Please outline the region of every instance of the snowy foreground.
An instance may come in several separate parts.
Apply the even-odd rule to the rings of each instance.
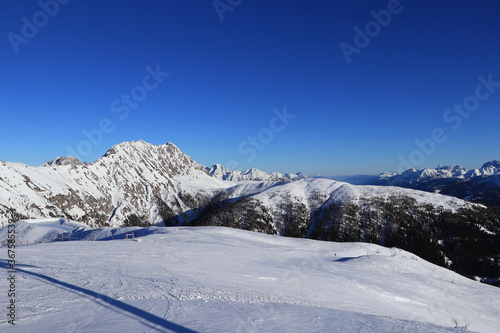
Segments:
[[[337,243],[277,237],[234,229],[212,227],[186,228],[105,228],[94,230],[77,223],[40,222],[36,223],[17,222],[18,241],[54,240],[58,233],[68,233],[102,241],[70,241],[17,246],[17,326],[9,325],[4,312],[0,332],[320,332],[457,332],[464,330],[455,326],[468,326],[468,330],[480,332],[500,332],[500,289],[473,281],[427,262],[407,252],[363,243]],[[2,299],[7,298],[7,249],[3,246],[1,253],[2,278],[0,284]],[[135,231],[135,239],[118,239]],[[5,228],[0,231],[1,238],[5,240]]]

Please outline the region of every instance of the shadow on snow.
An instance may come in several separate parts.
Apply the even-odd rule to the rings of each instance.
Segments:
[[[121,310],[129,314],[129,317],[138,317],[148,322],[150,327],[159,331],[164,331],[164,329],[178,333],[196,333],[196,331],[171,322],[148,312],[118,300],[113,299],[107,296],[88,289],[67,283],[45,275],[28,271],[23,269],[16,268],[15,270],[19,273],[30,275],[54,284],[60,287],[66,288],[75,293],[86,296],[93,301],[104,306],[108,305],[111,310]],[[9,269],[9,266],[6,260],[0,259],[0,268]],[[16,264],[16,266],[21,266],[32,267],[34,266]],[[159,325],[162,329],[158,329]]]

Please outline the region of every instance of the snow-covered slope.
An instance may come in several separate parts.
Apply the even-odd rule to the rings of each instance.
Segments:
[[[315,228],[315,223],[322,211],[333,206],[345,206],[349,205],[360,208],[366,207],[374,212],[381,207],[375,207],[375,202],[388,203],[394,203],[399,200],[409,200],[413,206],[408,206],[408,210],[428,205],[434,209],[448,211],[455,214],[459,208],[472,209],[485,206],[475,204],[449,196],[398,187],[386,186],[359,186],[327,179],[313,178],[308,178],[290,182],[277,183],[273,182],[251,183],[244,183],[222,190],[217,197],[218,210],[206,209],[207,213],[195,221],[195,225],[209,225],[232,226],[250,230],[257,230],[263,232],[299,237],[310,236]],[[287,234],[286,226],[292,224],[299,225],[304,231]],[[358,225],[360,220],[355,217],[351,224]],[[383,222],[373,220],[374,225]],[[329,215],[325,217],[331,219],[335,215]],[[230,220],[231,224],[226,224],[222,222]]]
[[[498,244],[500,233],[500,211],[493,208],[459,199],[455,197],[398,187],[384,186],[358,186],[326,179],[303,179],[292,182],[276,183],[272,182],[252,183],[242,183],[221,191],[209,204],[201,209],[187,224],[193,226],[224,226],[278,235],[334,241],[360,241],[403,248],[423,257],[432,262],[460,272],[466,276],[494,284],[499,284],[500,268],[493,259],[500,255]]]
[[[385,200],[392,196],[406,196],[415,199],[418,203],[431,205],[454,211],[459,208],[466,207],[472,207],[476,205],[453,197],[398,187],[388,186],[358,186],[326,179],[303,179],[293,182],[284,183],[280,186],[272,187],[254,196],[265,204],[268,203],[274,207],[279,206],[281,202],[289,198],[293,200],[302,202],[312,209],[315,209],[328,200],[339,202],[349,202],[358,204],[364,200],[368,200],[374,198]]]
[[[467,326],[470,331],[490,333],[500,332],[500,289],[476,282],[429,263],[405,251],[362,243],[338,243],[276,237],[228,228],[153,228],[142,230],[142,237],[128,240],[59,242],[18,247],[16,304],[17,314],[15,331],[5,320],[0,323],[0,331],[33,332],[428,332],[458,332],[457,326]],[[119,228],[105,228],[95,231],[118,235],[127,233]],[[0,289],[6,291],[8,280],[0,278]],[[1,266],[6,269],[6,259],[1,259]],[[26,228],[27,223],[19,223],[18,228]],[[111,239],[102,235],[96,239]]]
[[[78,234],[92,229],[86,224],[74,221],[70,221],[63,219],[54,218],[52,219],[39,219],[25,220],[16,222],[16,241],[22,245],[31,243],[53,241],[62,235],[67,234]],[[7,228],[2,228],[0,231],[0,238],[3,242],[8,239]]]

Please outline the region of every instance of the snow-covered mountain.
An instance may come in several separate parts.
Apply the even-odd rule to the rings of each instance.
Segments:
[[[374,244],[321,242],[310,240],[285,238],[233,229],[212,227],[206,228],[90,228],[80,223],[54,220],[16,222],[18,240],[26,245],[18,246],[16,305],[17,315],[15,328],[4,320],[0,324],[0,331],[33,332],[345,332],[472,332],[495,333],[500,331],[500,289],[482,284],[430,263],[411,253],[395,248],[385,248]],[[0,287],[6,291],[9,280],[3,277]],[[6,238],[7,227],[0,230],[0,238]],[[0,265],[8,268],[5,260]]]
[[[156,146],[143,141],[120,143],[109,149],[106,154],[91,164],[85,164],[74,157],[59,157],[39,167],[32,167],[18,163],[0,162],[0,225],[5,224],[10,216],[14,215],[37,218],[42,217],[61,216],[82,221],[94,225],[120,225],[132,214],[152,223],[160,222],[162,218],[158,213],[159,202],[164,202],[173,209],[173,213],[178,214],[198,208],[207,202],[224,188],[234,186],[237,181],[288,181],[302,177],[277,173],[270,174],[254,169],[242,172],[229,170],[220,165],[208,168],[197,163],[172,143]]]
[[[451,178],[458,179],[472,179],[480,177],[500,176],[500,161],[496,160],[485,163],[480,169],[467,170],[465,167],[455,165],[445,166],[439,166],[435,169],[428,169],[428,168],[420,170],[412,169],[407,170],[401,173],[384,173],[379,176],[380,181],[385,181],[389,185],[399,186],[398,185],[414,184],[416,183],[439,179],[447,179]]]
[[[469,170],[461,166],[454,165],[446,166],[439,166],[434,169],[410,169],[400,173],[388,172],[377,175],[364,175],[336,177],[336,179],[359,185],[370,185],[397,186],[421,190],[431,192],[436,192],[476,202],[481,202],[491,205],[500,206],[500,161],[496,160],[485,163],[481,168]]]
[[[84,222],[93,227],[112,226],[142,226],[155,224],[170,226],[226,226],[278,235],[340,241],[363,241],[410,250],[430,261],[457,270],[470,277],[479,276],[485,280],[496,282],[500,274],[497,263],[485,258],[493,258],[499,254],[500,213],[490,208],[449,196],[392,186],[358,186],[332,180],[277,173],[268,174],[255,169],[244,172],[231,171],[217,164],[210,168],[200,165],[171,143],[156,146],[142,141],[121,143],[112,147],[107,153],[92,164],[83,165],[59,163],[36,167],[15,163],[0,162],[0,223],[4,224],[13,219],[59,217]],[[483,251],[471,242],[480,239],[482,244],[494,244]],[[462,173],[461,168],[441,169],[441,173]],[[484,172],[492,173],[497,164],[486,165]],[[463,230],[476,234],[474,238],[464,237]],[[464,243],[471,249],[469,254],[463,253]],[[449,228],[449,222],[461,228]]]
[[[301,173],[293,174],[288,173],[284,174],[277,172],[267,173],[254,168],[244,171],[230,170],[219,164],[214,164],[213,166],[207,169],[208,173],[213,177],[218,179],[230,181],[245,181],[249,180],[256,181],[290,181],[305,178],[307,178],[307,176]]]
[[[172,143],[156,146],[143,141],[120,143],[109,149],[106,154],[91,164],[83,164],[76,158],[58,158],[39,167],[32,167],[18,163],[0,162],[0,223],[5,224],[11,214],[34,218],[61,216],[98,226],[106,224],[122,226],[129,217],[150,223],[158,223],[165,220],[165,214],[176,218],[177,223],[188,223],[209,203],[251,196],[265,203],[269,201],[264,195],[274,198],[268,208],[274,212],[286,197],[305,204],[305,210],[315,210],[322,201],[312,197],[348,202],[360,200],[353,193],[359,193],[364,198],[400,195],[401,189],[389,187],[377,192],[372,188],[357,187],[339,182],[317,179],[309,179],[301,174],[294,175],[277,173],[269,174],[256,169],[244,171],[231,171],[219,164],[208,168],[197,163]],[[444,208],[454,209],[458,206],[469,206],[467,202],[432,194],[424,194],[407,189],[405,195],[418,198],[426,197],[427,202],[437,205],[445,202]],[[352,193],[337,199],[338,188],[342,188],[342,193]],[[276,221],[271,227],[278,230]]]
[[[86,164],[81,161],[76,157],[72,156],[64,157],[59,157],[59,156],[54,159],[50,161],[44,163],[42,166],[47,166],[66,165],[81,165]]]
[[[114,224],[122,224],[128,214],[139,213],[147,215],[150,220],[157,221],[153,208],[155,196],[180,193],[172,177],[210,178],[205,169],[170,143],[157,146],[141,141],[137,142],[127,142],[113,146],[106,154],[90,165],[65,164],[49,165],[33,167],[18,163],[0,162],[0,200],[1,224],[5,223],[11,214],[37,218],[41,217],[62,216],[96,225],[105,223]],[[212,186],[217,186],[217,182],[211,179]]]
[[[498,160],[493,160],[495,161],[490,161],[486,163],[479,169],[475,169],[470,171],[470,173],[469,177],[479,177],[481,176],[486,177],[484,176],[500,175],[500,161]]]

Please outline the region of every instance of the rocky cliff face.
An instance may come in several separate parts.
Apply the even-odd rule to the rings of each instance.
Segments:
[[[9,215],[16,214],[28,217],[47,217],[60,216],[85,222],[95,226],[107,224],[114,225],[121,225],[130,214],[135,214],[153,222],[159,222],[160,218],[156,210],[155,199],[179,193],[178,182],[174,182],[174,177],[209,177],[204,167],[195,162],[172,143],[157,146],[140,141],[138,142],[127,142],[113,146],[106,154],[93,163],[87,165],[75,163],[47,163],[39,167],[31,167],[17,163],[0,163],[0,203],[1,223],[6,223]]]

